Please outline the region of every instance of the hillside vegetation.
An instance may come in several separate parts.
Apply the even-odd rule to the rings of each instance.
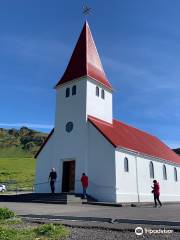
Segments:
[[[26,127],[22,127],[20,130],[14,129],[6,129],[0,128],[0,183],[5,183],[8,189],[12,190],[17,188],[23,190],[31,190],[34,182],[35,168],[35,161],[34,156],[47,137],[46,133],[37,132]]]
[[[178,149],[173,149],[173,150],[176,154],[180,155],[180,148],[176,148]]]
[[[39,148],[43,143],[48,134],[44,133],[43,133],[32,130],[26,127],[22,127],[20,130],[14,129],[6,129],[0,128],[0,157],[28,157],[33,157]]]

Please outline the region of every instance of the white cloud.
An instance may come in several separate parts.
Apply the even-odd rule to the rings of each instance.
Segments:
[[[1,47],[2,45],[1,51],[5,51],[6,54],[14,55],[19,57],[20,59],[31,60],[38,62],[40,61],[53,62],[53,63],[61,61],[65,60],[62,57],[68,55],[70,49],[68,45],[56,39],[48,39],[37,37],[28,37],[21,35],[5,35],[0,38]],[[61,57],[60,59],[59,56],[61,56]]]
[[[150,74],[150,72],[146,69],[141,68],[137,68],[137,67],[132,65],[132,64],[119,61],[106,56],[103,56],[103,61],[104,65],[105,65],[111,69],[111,70],[121,72],[123,71],[128,73],[132,75],[138,76],[141,75]]]
[[[38,124],[34,123],[36,124],[32,123],[0,123],[0,126],[3,127],[15,127],[19,128],[24,126],[25,127],[31,128],[44,129],[52,129],[53,127],[53,125],[47,124]]]

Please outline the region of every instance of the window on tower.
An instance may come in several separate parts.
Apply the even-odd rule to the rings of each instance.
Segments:
[[[75,84],[72,88],[72,95],[76,95],[76,86]]]
[[[68,122],[65,127],[66,131],[66,132],[70,133],[73,129],[73,122]]]
[[[96,96],[100,97],[99,96],[99,87],[96,87]]]
[[[104,99],[105,99],[105,92],[102,88],[101,93],[101,98]]]
[[[66,88],[66,97],[69,97],[70,95],[70,88]]]

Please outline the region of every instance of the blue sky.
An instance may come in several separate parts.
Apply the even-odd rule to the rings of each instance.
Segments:
[[[92,14],[87,18],[106,73],[115,90],[114,97],[114,117],[122,121],[155,135],[172,147],[180,147],[180,66],[180,30],[179,26],[180,18],[180,1],[160,0],[145,1],[141,0],[122,0],[100,1],[85,1],[92,9]],[[84,1],[56,0],[51,1],[45,0],[33,0],[29,1],[19,0],[0,1],[0,86],[1,90],[0,99],[0,127],[10,128],[15,127],[19,128],[23,125],[49,132],[54,123],[55,97],[55,92],[53,88],[63,73],[83,25],[84,17],[81,12]]]

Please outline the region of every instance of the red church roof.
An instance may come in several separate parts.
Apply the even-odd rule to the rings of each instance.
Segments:
[[[167,146],[156,137],[149,134],[140,130],[125,124],[119,121],[115,120],[113,120],[113,124],[111,124],[91,116],[89,116],[88,119],[102,134],[114,147],[120,147],[135,151],[144,154],[166,160],[171,161],[171,162],[180,164],[180,157],[176,154]]]
[[[64,73],[64,74],[60,80],[57,84],[56,87],[60,85],[68,82],[74,79],[76,79],[84,76],[88,76],[93,79],[106,86],[107,88],[112,89],[111,85],[106,77],[101,61],[96,48],[89,26],[87,22],[85,22],[84,26],[78,40],[68,65]]]

